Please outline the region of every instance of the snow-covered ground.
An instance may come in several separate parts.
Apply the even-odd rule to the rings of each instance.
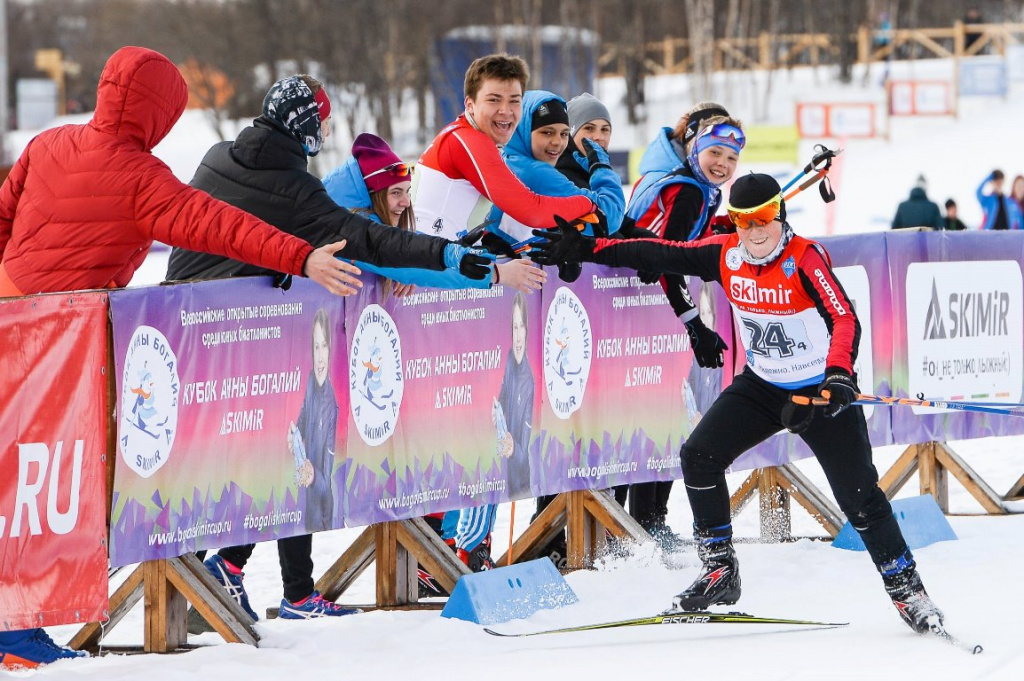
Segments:
[[[948,519],[960,539],[916,550],[923,577],[954,635],[985,646],[984,655],[970,656],[943,643],[917,637],[900,621],[866,555],[831,548],[827,542],[804,540],[782,544],[743,543],[738,547],[745,593],[737,608],[760,615],[851,622],[841,630],[794,631],[779,627],[717,626],[625,629],[524,639],[496,639],[472,624],[440,618],[436,612],[374,612],[335,621],[288,622],[277,620],[260,622],[261,647],[225,644],[213,633],[190,639],[207,647],[182,655],[107,656],[58,664],[16,676],[62,679],[102,677],[108,681],[179,679],[197,677],[275,681],[292,676],[308,679],[384,678],[517,680],[530,677],[604,679],[707,675],[712,678],[803,679],[852,678],[1019,679],[1024,661],[1024,642],[1015,622],[1024,608],[1024,516],[956,515]],[[975,228],[981,217],[972,192],[992,168],[1001,167],[1009,178],[1024,171],[1024,88],[1017,84],[1007,99],[961,99],[959,120],[949,117],[892,119],[889,140],[848,140],[836,182],[835,234],[883,230],[920,173],[927,175],[930,196],[939,203],[951,195],[959,201],[963,221]],[[520,631],[656,614],[691,580],[698,561],[691,548],[667,562],[650,548],[630,558],[609,560],[595,570],[573,573],[566,579],[581,599],[578,604],[494,628]],[[792,124],[796,101],[883,101],[878,65],[865,88],[860,73],[848,89],[827,82],[828,74],[804,69],[776,75],[768,108],[754,106],[749,76],[732,76],[717,97],[750,123]],[[616,103],[623,85],[613,79],[600,81],[597,94],[607,101],[616,120],[614,148],[641,145],[659,124],[671,125],[693,100],[685,78],[657,78],[648,83],[649,125],[643,129],[626,127],[624,109]],[[950,443],[996,491],[1003,492],[1024,472],[1024,437]],[[186,182],[214,138],[200,112],[189,112],[157,151]],[[276,546],[260,545],[246,570],[246,583],[256,612],[278,604],[281,592]],[[790,216],[799,234],[825,234],[825,208],[811,191],[791,205]],[[358,529],[318,534],[314,540],[317,575],[356,537]],[[111,646],[142,642],[142,609],[139,605],[106,639]],[[953,66],[939,61],[892,65],[898,77],[949,78]],[[158,283],[166,265],[166,251],[155,250],[133,284]],[[684,497],[678,489],[670,505],[670,523],[685,535],[692,521]],[[957,514],[981,513],[981,507],[951,478],[951,508]],[[370,603],[374,596],[371,570],[341,599],[348,603]],[[735,520],[739,537],[758,537],[756,502]],[[794,504],[793,529],[798,536],[823,536],[821,529]],[[500,507],[494,553],[503,554],[509,534],[510,504]],[[516,503],[515,534],[524,530],[534,509],[532,502]],[[885,471],[902,449],[890,446],[875,451],[878,470]],[[823,489],[827,489],[821,470],[812,460],[797,465]],[[75,628],[59,626],[51,631],[57,640],[67,640]],[[801,143],[801,158],[809,157],[813,140]],[[899,496],[916,495],[916,477]],[[734,490],[744,475],[734,474],[729,481]],[[784,166],[770,169],[783,175],[794,171]]]

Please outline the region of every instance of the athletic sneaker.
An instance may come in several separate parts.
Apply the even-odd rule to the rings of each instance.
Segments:
[[[231,598],[235,600],[250,617],[255,621],[259,620],[257,613],[251,608],[248,596],[243,584],[244,573],[240,572],[236,574],[229,570],[225,561],[221,556],[215,554],[204,560],[204,565],[214,577],[227,591]]]
[[[71,659],[88,657],[88,652],[75,650],[57,645],[41,627],[33,629],[0,632],[0,669],[31,669],[63,659]]]
[[[279,611],[279,617],[283,619],[309,619],[325,617],[344,616],[362,613],[360,608],[349,608],[324,599],[318,591],[314,591],[310,596],[298,603],[292,603],[286,599],[282,599]]]
[[[673,606],[665,613],[706,610],[710,605],[733,605],[739,600],[741,593],[741,582],[738,570],[738,561],[730,539],[725,539],[710,543],[698,543],[698,555],[703,563],[700,575],[688,588],[673,598]]]
[[[916,633],[925,633],[934,628],[941,628],[944,620],[943,614],[927,594],[920,577],[915,567],[910,567],[892,576],[883,576],[886,591],[903,619]]]

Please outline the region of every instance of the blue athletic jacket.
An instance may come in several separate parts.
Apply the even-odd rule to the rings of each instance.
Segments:
[[[531,146],[531,118],[537,107],[544,102],[554,99],[564,103],[563,99],[550,92],[541,90],[530,90],[525,93],[523,100],[523,116],[510,141],[504,148],[502,154],[509,168],[529,189],[538,194],[555,197],[583,195],[594,201],[607,218],[609,232],[613,233],[619,230],[625,206],[625,200],[619,176],[609,168],[600,168],[590,177],[590,189],[579,188],[553,166],[534,158]],[[495,205],[488,217],[488,230],[510,241],[516,241],[500,230],[499,226],[503,213]],[[584,234],[592,234],[591,228],[587,227]]]
[[[331,171],[322,181],[330,198],[339,205],[353,212],[359,211],[373,221],[382,222],[372,210],[370,194],[363,180],[361,171],[355,158],[351,156],[345,163]],[[471,279],[463,275],[455,268],[448,268],[442,271],[435,271],[413,268],[391,268],[379,267],[360,261],[354,261],[355,265],[364,271],[383,276],[403,284],[451,289],[468,288],[490,288],[492,278],[488,276],[480,280]]]
[[[694,223],[686,237],[686,241],[698,238],[706,228],[708,220],[715,215],[721,201],[721,194],[718,189],[698,181],[686,169],[686,161],[679,156],[670,139],[672,129],[667,127],[662,129],[653,141],[649,144],[642,157],[639,169],[641,176],[631,195],[626,215],[634,220],[639,227],[650,228],[643,218],[660,196],[661,191],[668,186],[679,183],[689,184],[698,188],[703,198],[703,204],[699,219]],[[662,219],[666,219],[671,207],[662,206]]]
[[[987,176],[978,187],[976,193],[977,198],[982,207],[984,216],[981,229],[986,230],[993,229],[997,214],[999,197],[994,194],[984,194],[983,191],[987,183],[991,180],[991,176]],[[1024,216],[1022,216],[1021,208],[1012,197],[1003,194],[1002,199],[1006,210],[1008,229],[1013,230],[1020,230],[1024,225]]]

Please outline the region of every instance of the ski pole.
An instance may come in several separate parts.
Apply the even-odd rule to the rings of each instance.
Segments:
[[[929,400],[870,395],[871,394],[858,394],[855,404],[865,405],[872,404],[884,406],[912,406],[927,407],[972,412],[987,413],[1020,417],[1024,417],[1024,404],[1012,406],[986,406],[982,404],[968,402]],[[810,397],[799,395],[791,395],[791,401],[801,405],[824,406],[829,403],[826,397]]]
[[[823,162],[830,168],[832,159],[843,151],[842,150],[834,151],[829,149],[823,145],[819,144],[814,147],[819,150],[812,158],[808,164],[782,188],[781,192],[784,193],[801,179],[813,171],[819,170],[817,166]]]
[[[813,175],[788,194],[784,191],[793,185],[792,181],[783,189],[784,199],[787,201],[819,181],[820,194],[825,204],[835,200],[835,194],[832,190],[827,177],[831,167],[833,159],[841,153],[842,149],[835,151],[830,150],[822,145],[816,145],[823,150],[814,156],[810,164],[804,168],[804,172],[801,177],[813,171]],[[823,162],[820,168],[816,167]]]

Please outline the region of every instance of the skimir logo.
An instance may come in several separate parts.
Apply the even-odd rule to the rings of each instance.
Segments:
[[[365,443],[371,446],[378,446],[390,438],[396,427],[404,391],[402,364],[401,342],[395,321],[380,305],[371,304],[362,311],[355,329],[349,360],[351,410],[360,436]]]
[[[568,419],[582,404],[591,365],[593,341],[589,316],[583,304],[573,291],[563,286],[558,289],[548,310],[543,339],[544,346],[543,357],[544,379],[550,405],[556,416],[561,419]]]
[[[143,325],[136,328],[127,350],[122,378],[121,407],[118,442],[123,460],[129,468],[143,478],[149,478],[167,462],[174,442],[177,424],[180,384],[176,357],[164,335],[153,327]]]
[[[780,284],[775,288],[763,288],[758,285],[757,280],[733,275],[730,280],[730,295],[736,302],[752,305],[764,304],[775,305],[788,305],[791,301],[792,291]]]
[[[933,277],[931,291],[931,301],[929,304],[926,315],[924,340],[944,339],[947,337],[942,317],[942,312],[939,300],[936,282]]]

